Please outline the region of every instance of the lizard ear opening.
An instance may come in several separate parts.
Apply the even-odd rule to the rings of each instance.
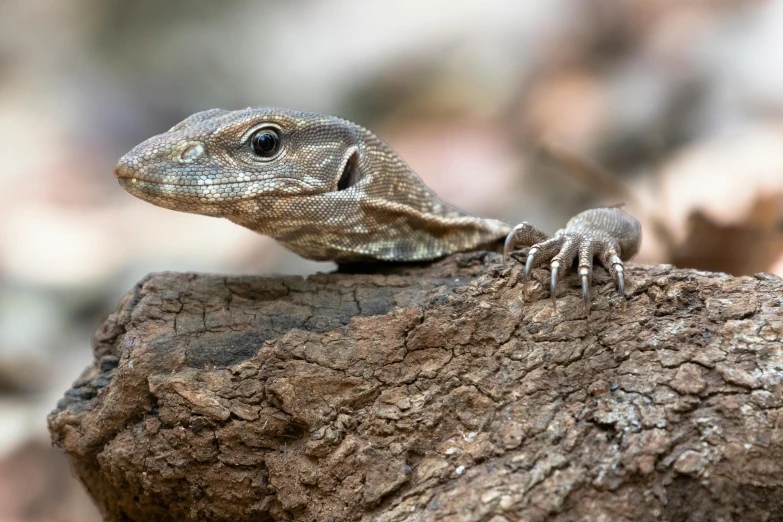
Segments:
[[[342,174],[337,183],[337,191],[345,190],[355,185],[359,180],[359,170],[358,166],[359,162],[359,153],[355,149],[345,163]]]

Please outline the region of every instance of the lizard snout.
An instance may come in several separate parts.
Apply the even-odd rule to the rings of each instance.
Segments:
[[[134,178],[135,176],[134,171],[130,165],[123,161],[126,157],[122,157],[117,163],[114,167],[113,171],[114,177],[118,179],[129,178]]]

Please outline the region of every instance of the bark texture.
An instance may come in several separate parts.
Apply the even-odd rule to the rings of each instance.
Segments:
[[[662,266],[629,265],[627,271],[629,303],[624,313],[606,273],[596,271],[592,316],[585,320],[577,278],[570,274],[560,286],[557,314],[547,298],[548,271],[534,270],[527,304],[522,302],[521,265],[502,266],[496,253],[458,254],[430,266],[398,268],[372,274],[328,274],[309,277],[234,277],[170,273],[151,275],[134,287],[94,336],[95,361],[74,384],[48,419],[53,441],[68,454],[74,469],[109,521],[223,520],[535,521],[540,520],[782,520],[783,499],[783,280],[766,274],[741,278]]]

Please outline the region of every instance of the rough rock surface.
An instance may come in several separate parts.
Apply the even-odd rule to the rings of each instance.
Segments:
[[[497,522],[504,520],[781,520],[783,499],[783,280],[766,274],[740,278],[661,266],[630,265],[627,270],[629,302],[624,314],[605,272],[597,271],[591,318],[584,317],[575,275],[560,284],[558,313],[553,313],[545,291],[548,271],[535,270],[527,304],[523,304],[520,264],[502,268],[497,254],[458,254],[431,266],[388,269],[382,274],[330,274],[307,277],[234,277],[170,273],[151,275],[136,285],[94,336],[95,361],[74,384],[49,418],[50,431],[108,520],[381,520],[477,520]]]

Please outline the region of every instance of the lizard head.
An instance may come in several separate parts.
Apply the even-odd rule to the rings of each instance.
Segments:
[[[249,108],[237,111],[214,109],[194,114],[164,133],[144,141],[122,157],[114,167],[114,174],[122,187],[132,195],[161,207],[187,212],[240,219],[243,214],[257,215],[274,212],[275,206],[284,204],[289,208],[293,198],[335,191],[358,178],[358,148],[362,144],[364,129],[336,117],[276,108]]]
[[[440,201],[392,149],[364,128],[334,116],[271,108],[250,108],[238,111],[215,109],[194,114],[169,130],[138,145],[120,159],[113,172],[124,189],[136,197],[165,208],[225,218],[275,239],[291,250],[309,259],[354,262],[367,260],[408,261],[430,259],[492,241],[509,233],[507,224],[475,218]]]

